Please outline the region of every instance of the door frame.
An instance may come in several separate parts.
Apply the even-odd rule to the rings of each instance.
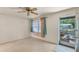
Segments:
[[[58,30],[57,35],[58,33],[57,37],[58,35],[57,40],[57,45],[59,45],[60,37],[60,19],[63,18],[67,18],[65,17],[59,17],[58,22],[58,29],[57,27]],[[79,28],[78,23],[79,23],[78,19],[78,15],[74,15],[72,16],[66,16],[69,17],[75,17],[75,29],[78,30]],[[78,40],[79,38],[76,38],[75,47],[74,51],[76,51],[77,47]],[[75,35],[76,33],[76,37],[78,37],[78,33],[79,34],[76,30]]]

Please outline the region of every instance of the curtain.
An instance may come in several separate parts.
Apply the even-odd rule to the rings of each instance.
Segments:
[[[33,25],[32,27],[33,24],[33,20],[31,18],[30,22],[31,20],[31,32],[33,32]]]
[[[46,17],[44,17],[44,25],[43,34],[44,38],[47,33],[46,21]]]

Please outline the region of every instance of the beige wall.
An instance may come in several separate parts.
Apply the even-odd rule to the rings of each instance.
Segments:
[[[30,34],[30,29],[29,31],[30,25],[29,25],[30,23],[31,22],[26,19],[26,16],[22,16],[17,14],[16,12],[15,14],[13,10],[13,14],[11,10],[10,12],[8,8],[7,8],[6,15],[5,12],[4,12],[6,8],[3,10],[1,7],[0,11],[1,9],[0,14],[0,43],[12,40],[21,39],[22,39],[29,36]],[[47,34],[45,38],[47,38],[45,40],[52,42],[57,43],[58,35],[58,25],[59,19],[60,17],[71,16],[76,15],[76,13],[79,13],[78,9],[79,10],[79,8],[77,9],[78,8],[70,8],[72,9],[64,10],[59,12],[48,14],[42,15],[47,17],[47,22],[46,20],[47,24]],[[9,15],[8,13],[9,12]]]
[[[25,18],[23,18],[14,14],[15,15],[9,14],[0,14],[0,43],[1,43],[14,40],[26,38],[30,35],[29,30],[29,26],[28,28],[29,24],[29,21]],[[4,11],[4,13],[5,13],[5,12]]]
[[[42,15],[48,18],[46,19],[47,25],[47,34],[45,38],[47,39],[45,40],[55,43],[59,42],[58,41],[58,26],[60,17],[64,17],[77,15],[75,14],[79,12],[76,12],[79,10],[76,8],[72,8],[70,9],[64,10],[59,12],[48,14]]]

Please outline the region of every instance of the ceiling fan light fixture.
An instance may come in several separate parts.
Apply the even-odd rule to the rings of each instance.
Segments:
[[[22,12],[27,12],[27,16],[29,16],[31,14],[37,15],[39,14],[34,11],[37,11],[37,8],[25,7],[18,7],[22,9]]]

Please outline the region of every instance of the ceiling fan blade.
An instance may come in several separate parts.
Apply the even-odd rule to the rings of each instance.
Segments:
[[[31,11],[36,11],[37,9],[38,8],[35,8],[31,9]]]
[[[33,14],[37,15],[39,14],[32,11],[30,12]]]
[[[39,14],[33,11],[37,11],[37,8],[25,7],[20,7],[21,11],[18,11],[18,13],[25,13],[26,11],[28,17],[30,14],[30,13],[33,14],[37,15]]]
[[[29,11],[30,9],[30,7],[18,7],[22,10],[25,11]]]

